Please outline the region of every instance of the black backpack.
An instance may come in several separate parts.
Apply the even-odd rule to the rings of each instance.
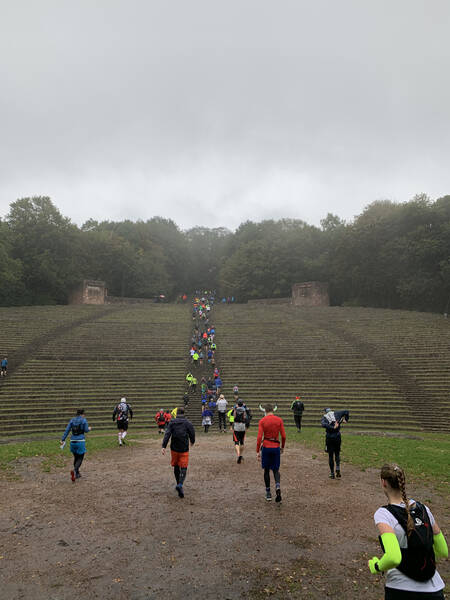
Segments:
[[[436,570],[435,557],[433,546],[433,532],[429,517],[425,506],[418,502],[410,507],[410,513],[415,525],[414,529],[408,537],[408,548],[401,548],[402,559],[401,562],[397,567],[402,573],[414,580],[422,582],[427,581],[432,578]],[[406,533],[407,531],[407,512],[405,508],[395,505],[390,505],[384,506],[397,520]]]
[[[84,433],[84,423],[85,422],[81,421],[80,422],[76,424],[72,423],[71,426],[71,431],[72,435],[80,435]]]
[[[235,409],[236,413],[235,415],[234,422],[239,423],[248,423],[248,420],[247,409],[244,404],[243,406],[236,406]]]
[[[118,410],[117,415],[117,420],[120,421],[127,420],[128,418],[128,404],[123,403],[119,403],[117,407]],[[125,404],[125,408],[123,408],[124,406]]]

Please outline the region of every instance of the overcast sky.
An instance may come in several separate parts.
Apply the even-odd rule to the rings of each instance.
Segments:
[[[71,0],[0,0],[0,217],[7,215],[10,203],[22,196],[49,195],[62,213],[80,225],[90,217],[98,220],[147,219],[157,215],[172,218],[183,228],[198,225],[235,227],[245,220],[290,217],[317,224],[329,211],[349,220],[375,199],[405,201],[422,191],[434,199],[450,193],[450,0]]]

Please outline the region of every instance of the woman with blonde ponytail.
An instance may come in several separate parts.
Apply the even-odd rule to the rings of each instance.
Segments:
[[[444,599],[444,583],[435,567],[435,559],[448,557],[448,549],[445,539],[428,507],[407,497],[404,469],[395,464],[384,464],[381,470],[381,487],[388,500],[388,504],[378,509],[374,515],[375,524],[380,535],[379,539],[384,553],[381,559],[374,557],[368,562],[371,573],[386,572],[385,589],[385,600],[408,600]]]

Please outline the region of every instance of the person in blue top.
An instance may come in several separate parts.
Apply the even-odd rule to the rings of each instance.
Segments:
[[[85,433],[91,430],[84,415],[84,409],[78,409],[75,417],[70,420],[61,439],[61,449],[64,449],[66,437],[71,433],[70,450],[74,457],[74,467],[70,473],[73,483],[77,479],[81,477],[79,470],[86,452]]]
[[[8,363],[7,357],[4,357],[1,361],[1,376],[6,376]]]

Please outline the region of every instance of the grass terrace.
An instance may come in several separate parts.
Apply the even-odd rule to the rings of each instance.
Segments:
[[[172,408],[178,404],[183,394],[186,359],[190,328],[189,309],[183,306],[146,304],[116,307],[97,311],[98,317],[80,324],[78,307],[64,307],[65,325],[71,322],[70,311],[74,310],[72,319],[78,323],[73,327],[54,327],[50,337],[34,338],[34,352],[0,385],[0,395],[6,421],[3,435],[38,434],[62,429],[77,407],[84,406],[90,424],[95,430],[113,427],[111,417],[114,406],[125,395],[135,412],[135,428],[147,428],[153,424],[153,416],[160,407]],[[24,321],[24,330],[29,321]],[[89,316],[96,315],[94,310]]]
[[[359,429],[408,431],[421,430],[450,431],[450,423],[442,419],[442,413],[450,408],[450,324],[439,315],[370,309],[338,308],[304,309],[287,305],[251,305],[217,306],[214,318],[217,330],[217,361],[229,398],[233,384],[237,383],[244,400],[258,413],[258,405],[267,401],[277,403],[279,416],[292,420],[290,405],[296,395],[301,395],[306,407],[303,419],[304,425],[319,425],[324,406],[351,410],[351,425]]]

